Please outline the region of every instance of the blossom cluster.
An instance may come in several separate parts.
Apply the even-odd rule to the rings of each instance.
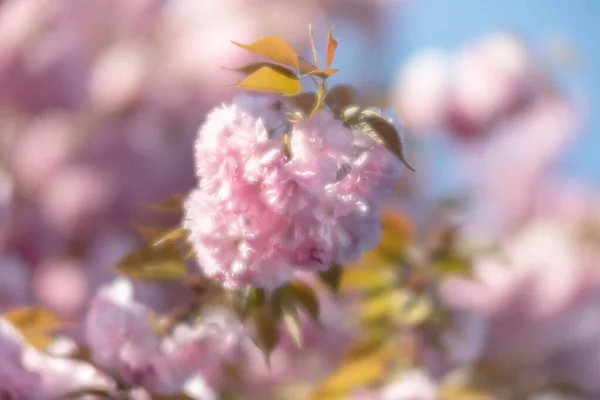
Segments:
[[[332,265],[356,260],[360,254],[377,243],[380,235],[379,207],[400,176],[402,166],[392,153],[358,129],[349,127],[340,121],[326,108],[319,110],[314,116],[291,123],[286,120],[284,105],[275,98],[242,96],[210,113],[200,130],[196,146],[196,165],[199,183],[186,202],[184,226],[190,231],[189,238],[195,249],[201,269],[209,277],[221,281],[226,288],[237,289],[249,284],[272,290],[290,279],[298,271],[319,271],[327,269]]]
[[[0,394],[12,399],[52,400],[74,392],[90,393],[94,390],[110,393],[126,390],[140,399],[144,399],[147,393],[173,395],[184,392],[199,399],[208,400],[216,397],[209,384],[219,378],[222,363],[237,356],[243,337],[243,331],[240,324],[224,310],[218,308],[207,310],[200,316],[200,320],[192,323],[179,323],[167,332],[160,332],[160,321],[154,319],[151,309],[134,300],[132,283],[124,279],[118,279],[102,287],[95,296],[86,317],[83,343],[90,353],[90,360],[73,360],[72,355],[78,351],[78,344],[65,336],[53,339],[48,349],[41,351],[28,344],[22,334],[5,318],[0,319]]]

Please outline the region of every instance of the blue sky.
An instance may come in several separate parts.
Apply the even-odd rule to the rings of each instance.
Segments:
[[[589,118],[580,139],[567,153],[561,165],[563,171],[570,176],[585,179],[600,184],[600,118],[596,112],[600,97],[600,0],[507,0],[503,1],[475,0],[409,0],[399,2],[388,15],[385,54],[369,61],[380,78],[392,84],[395,71],[399,68],[409,55],[425,47],[436,47],[444,49],[456,49],[463,43],[496,29],[510,29],[520,34],[533,46],[542,46],[547,38],[560,34],[568,39],[580,53],[583,61],[582,67],[561,73],[561,77],[571,88],[584,91],[589,109]],[[338,59],[345,69],[356,64],[358,56],[365,57],[356,50],[363,43],[359,35],[342,25],[336,24],[336,31],[345,42],[338,53]],[[356,81],[358,70],[350,68],[339,74],[339,78],[346,81]],[[359,60],[358,65],[364,65],[364,60]],[[346,47],[345,43],[355,45]]]

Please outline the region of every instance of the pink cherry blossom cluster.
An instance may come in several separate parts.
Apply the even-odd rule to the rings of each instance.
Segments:
[[[211,112],[200,129],[196,147],[196,162],[199,184],[186,201],[184,226],[189,230],[189,238],[195,249],[201,269],[209,277],[221,281],[225,288],[236,289],[248,284],[272,290],[287,281],[298,271],[318,271],[353,260],[378,242],[380,231],[378,207],[393,187],[401,172],[401,164],[392,153],[362,132],[344,125],[327,109],[320,110],[315,115],[292,124],[286,120],[282,105],[276,98],[243,96]]]
[[[154,319],[151,310],[134,300],[132,283],[124,279],[118,279],[98,290],[93,300],[85,322],[85,341],[90,351],[93,364],[68,358],[77,348],[75,343],[65,338],[63,342],[55,340],[48,352],[42,352],[27,344],[20,333],[6,319],[0,319],[0,399],[5,394],[10,399],[45,400],[54,399],[61,395],[79,390],[102,390],[110,393],[119,390],[132,390],[140,400],[144,398],[146,392],[168,395],[184,392],[199,399],[215,398],[210,385],[219,379],[223,361],[234,358],[239,352],[243,337],[243,330],[239,322],[221,308],[204,310],[198,323],[179,323],[170,332],[160,333],[160,321]]]

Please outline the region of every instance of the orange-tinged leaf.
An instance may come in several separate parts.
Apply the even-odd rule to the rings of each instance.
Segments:
[[[265,36],[250,44],[243,44],[233,41],[231,42],[235,45],[272,61],[289,66],[298,67],[298,56],[292,47],[287,42],[280,38],[273,36]]]
[[[325,70],[314,70],[307,73],[306,75],[313,76],[317,76],[321,78],[325,79],[329,77],[338,72],[338,69],[327,69]]]
[[[237,86],[244,89],[262,92],[275,93],[288,96],[297,94],[301,92],[301,84],[298,77],[284,73],[280,69],[269,66],[263,66],[240,82]]]
[[[22,334],[26,341],[31,345],[39,349],[44,349],[50,344],[52,339],[49,333],[53,330],[58,328],[60,324],[59,319],[50,311],[46,309],[37,307],[23,307],[7,311],[2,317],[14,325]]]
[[[319,62],[318,53],[316,49],[314,37],[314,33],[312,24],[309,24],[309,36],[311,48],[313,56],[314,62],[317,68],[319,68],[320,63]]]
[[[297,60],[298,64],[298,71],[300,75],[305,75],[317,69],[314,65],[304,58],[300,56],[299,55]]]
[[[338,44],[337,40],[333,37],[332,33],[333,29],[333,25],[328,31],[326,49],[326,68],[330,67],[333,61],[336,49],[337,49]]]

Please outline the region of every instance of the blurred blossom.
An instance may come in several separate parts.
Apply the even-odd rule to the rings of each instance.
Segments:
[[[109,389],[110,381],[88,363],[57,357],[41,352],[27,344],[18,330],[3,318],[0,318],[0,394],[3,398],[18,399],[45,400],[49,398],[57,398],[70,392],[85,389]]]
[[[433,400],[438,399],[438,392],[437,385],[428,375],[426,371],[420,370],[410,370],[402,374],[400,379],[377,390],[364,390],[358,391],[350,396],[348,400]]]
[[[450,64],[449,56],[438,50],[423,50],[409,59],[400,71],[395,86],[391,101],[399,111],[411,133],[427,133],[440,126],[443,120],[449,90]]]
[[[84,306],[88,290],[88,284],[84,267],[75,260],[63,259],[56,260],[48,260],[41,264],[35,271],[33,278],[33,285],[35,293],[38,299],[50,307],[63,317],[73,317],[77,316]]]
[[[0,270],[2,273],[2,279],[0,279],[0,312],[4,312],[10,308],[15,306],[27,304],[31,302],[31,295],[29,269],[23,262],[14,256],[6,255],[0,255]]]
[[[153,321],[153,314],[151,310],[133,300],[133,286],[126,280],[120,279],[101,288],[93,300],[86,318],[86,336],[95,361],[102,366],[116,369],[123,380],[133,385],[138,385],[155,392],[166,394],[177,394],[185,383],[199,373],[212,373],[219,368],[221,362],[232,356],[240,342],[242,332],[233,319],[222,313],[213,313],[206,316],[199,325],[192,326],[184,324],[176,325],[172,333],[164,337],[160,336],[155,325],[158,321]]]
[[[567,99],[554,96],[549,96],[540,100],[524,113],[506,121],[494,131],[492,136],[485,142],[464,149],[463,167],[468,173],[467,180],[470,184],[472,207],[469,211],[468,226],[480,235],[497,235],[514,228],[532,212],[535,199],[545,183],[550,178],[558,159],[578,131],[577,112]]]
[[[68,163],[69,157],[73,152],[77,133],[73,122],[68,114],[56,112],[56,113],[41,114],[31,120],[29,126],[21,127],[22,131],[15,135],[11,153],[11,168],[20,189],[29,195],[39,195],[52,181],[57,172]]]
[[[598,257],[584,253],[576,239],[554,221],[542,220],[531,224],[506,244],[504,261],[480,260],[476,270],[476,282],[454,278],[447,280],[441,290],[447,303],[453,306],[466,309],[481,315],[490,327],[481,360],[497,367],[510,369],[510,377],[520,373],[529,376],[529,382],[518,382],[524,385],[543,384],[557,380],[575,384],[592,393],[600,393],[595,371],[600,367],[600,348],[596,339],[599,327],[593,315],[598,312],[600,276],[597,269]]]

